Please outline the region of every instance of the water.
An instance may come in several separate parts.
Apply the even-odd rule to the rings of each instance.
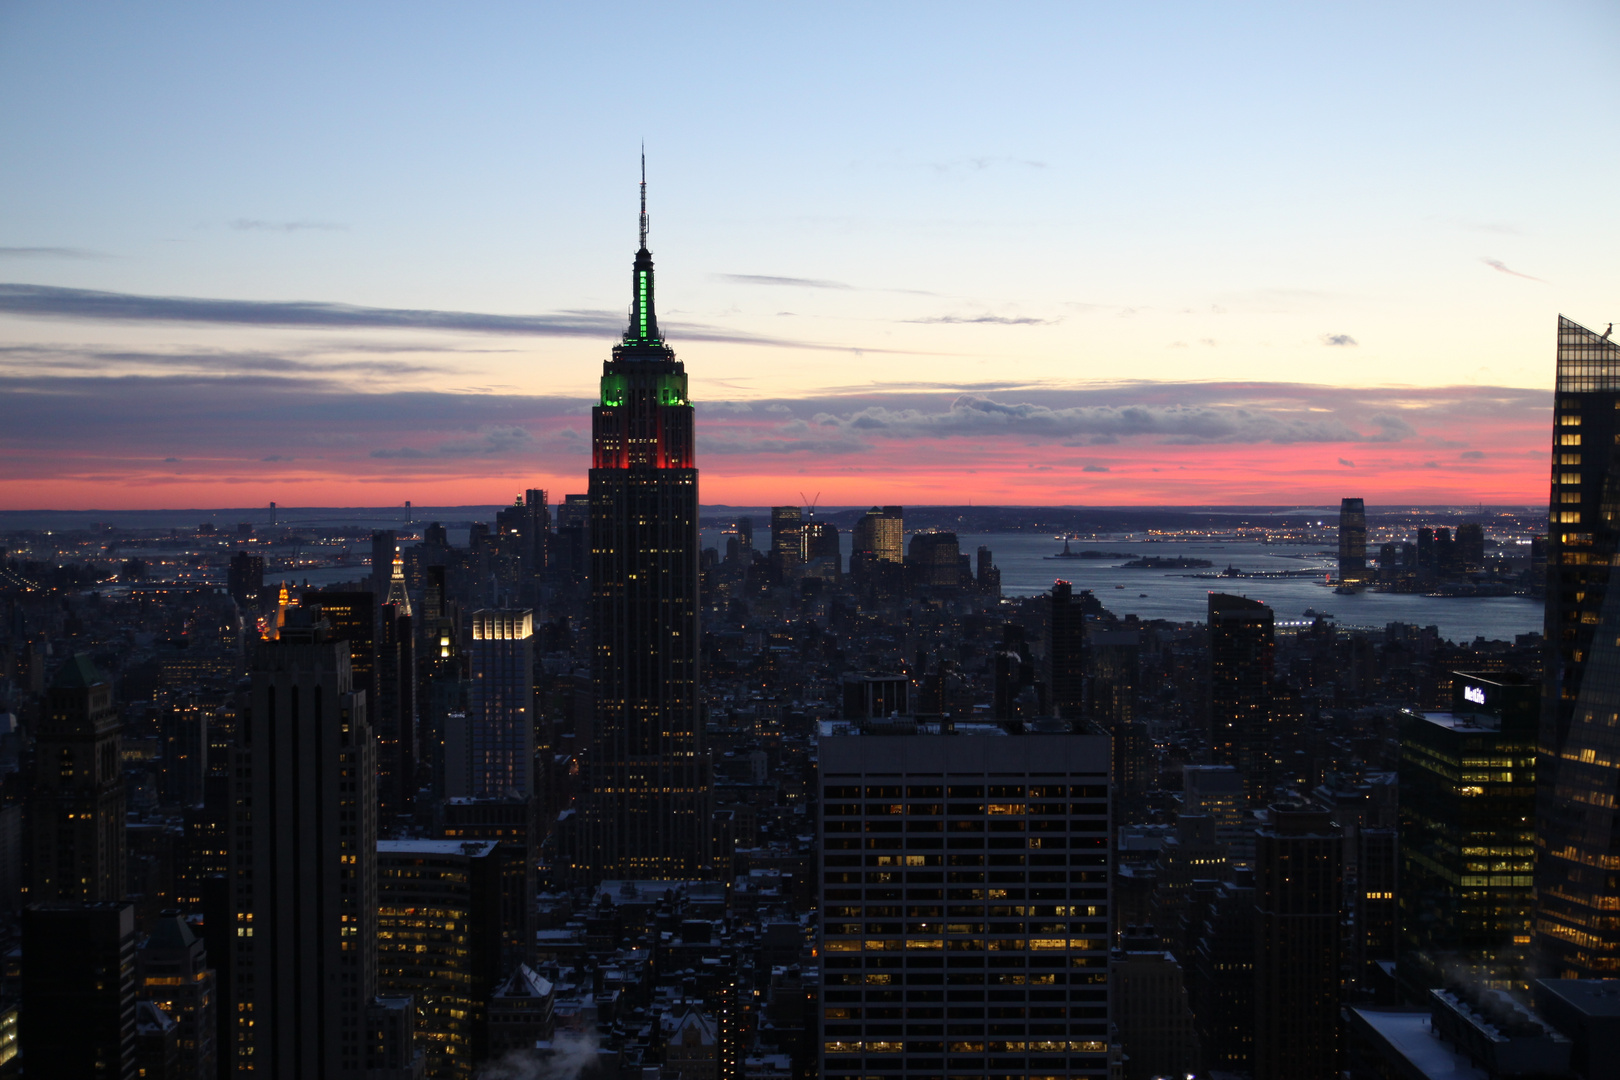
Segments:
[[[1511,642],[1518,634],[1542,631],[1543,601],[1524,597],[1447,598],[1367,591],[1356,595],[1337,595],[1324,582],[1336,563],[1315,553],[1320,549],[1297,545],[1268,545],[1255,542],[1157,542],[1089,540],[1070,544],[1072,551],[1089,549],[1122,553],[1131,558],[1146,556],[1203,558],[1213,563],[1210,569],[1182,570],[1124,569],[1120,559],[1048,559],[1064,545],[1048,536],[1016,533],[962,534],[958,534],[962,551],[973,556],[981,545],[989,547],[1001,575],[1004,596],[1026,596],[1048,591],[1055,579],[1068,580],[1077,591],[1090,588],[1115,615],[1175,621],[1203,621],[1207,616],[1207,594],[1217,591],[1252,597],[1273,607],[1279,620],[1302,620],[1307,607],[1332,616],[1342,626],[1381,628],[1391,622],[1438,626],[1442,638],[1464,642],[1480,637]],[[1217,572],[1230,565],[1242,571],[1316,571],[1315,577],[1213,580],[1190,575]],[[704,530],[702,544],[724,550],[724,538],[717,530]],[[839,536],[847,568],[850,537],[846,531]],[[756,545],[765,547],[768,534],[756,534]]]

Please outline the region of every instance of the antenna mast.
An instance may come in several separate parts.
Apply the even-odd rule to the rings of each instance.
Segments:
[[[646,203],[645,152],[643,143],[641,155],[641,172],[640,195],[641,209],[639,222],[640,242],[640,250],[645,251],[647,247],[648,224],[649,225]]]

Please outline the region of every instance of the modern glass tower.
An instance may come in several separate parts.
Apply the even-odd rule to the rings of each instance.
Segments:
[[[1609,589],[1613,564],[1620,549],[1620,345],[1559,316],[1545,617],[1546,656],[1537,773],[1535,946],[1545,975],[1585,978],[1614,978],[1620,971],[1620,781],[1620,589]]]
[[[635,255],[629,327],[603,368],[600,403],[593,411],[593,466],[589,472],[591,609],[596,730],[588,767],[589,788],[584,858],[590,878],[701,878],[708,871],[710,842],[710,768],[699,718],[699,600],[698,473],[694,465],[693,420],[684,367],[661,336],[655,314],[653,262],[648,247],[644,177],[639,249]]]

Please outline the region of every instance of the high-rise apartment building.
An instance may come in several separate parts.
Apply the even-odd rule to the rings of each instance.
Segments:
[[[239,1074],[283,1080],[348,1077],[360,1073],[367,1053],[367,1010],[376,991],[376,755],[363,692],[353,690],[348,644],[332,640],[317,608],[294,608],[276,640],[259,643],[252,665],[252,706],[239,730],[230,825],[232,942],[230,1014],[235,1022],[232,1045],[223,1049]]]
[[[1255,890],[1256,948],[1254,967],[1254,1074],[1257,1080],[1339,1080],[1340,989],[1343,835],[1327,811],[1308,806],[1274,804],[1256,836]]]
[[[1398,964],[1401,978],[1414,996],[1459,981],[1508,987],[1525,982],[1533,898],[1534,808],[1539,686],[1520,677],[1453,673],[1453,708],[1447,713],[1402,712],[1399,731],[1401,754],[1399,773],[1400,843],[1399,891],[1401,942]]]
[[[126,886],[125,798],[120,749],[119,722],[109,682],[82,653],[63,663],[50,684],[35,743],[35,781],[32,795],[33,883],[29,896],[34,902],[123,900]]]
[[[923,722],[915,735],[859,734],[853,724],[825,723],[820,743],[822,916],[820,935],[824,1016],[821,1078],[960,1076],[1108,1076],[1108,744],[1103,737],[1065,734],[1008,734],[995,725],[957,723],[951,735]]]
[[[29,1080],[134,1080],[137,1076],[137,1040],[136,931],[133,905],[120,902],[30,904],[22,913],[22,958],[19,1036],[21,1055]]]
[[[1620,759],[1620,728],[1612,720],[1620,710],[1620,590],[1610,592],[1613,562],[1620,553],[1620,523],[1614,508],[1620,477],[1614,454],[1620,431],[1620,344],[1559,316],[1546,579],[1544,679],[1537,774],[1535,947],[1545,976],[1610,979],[1620,975],[1620,916],[1612,902],[1620,892],[1620,819],[1614,812],[1614,762]]]
[[[1208,623],[1211,664],[1211,752],[1214,763],[1234,766],[1244,779],[1251,805],[1264,805],[1270,798],[1273,775],[1273,738],[1270,728],[1270,694],[1274,660],[1274,616],[1271,608],[1258,601],[1222,593],[1210,593],[1208,600]]]
[[[590,878],[694,878],[709,869],[711,772],[699,712],[699,597],[698,473],[694,462],[693,419],[684,366],[661,336],[655,313],[653,260],[646,245],[645,185],[642,181],[641,245],[635,255],[630,325],[602,371],[600,404],[593,409],[593,465],[590,471],[590,574],[595,732],[587,763],[585,871]]]
[[[1339,578],[1346,582],[1362,581],[1366,576],[1367,527],[1364,500],[1360,498],[1344,498],[1341,502],[1338,531],[1338,556]]]

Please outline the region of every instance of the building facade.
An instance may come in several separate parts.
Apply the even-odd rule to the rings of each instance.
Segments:
[[[1270,608],[1258,601],[1222,593],[1211,593],[1208,600],[1208,623],[1210,642],[1211,755],[1214,763],[1234,766],[1243,778],[1251,806],[1262,806],[1269,800],[1274,771],[1273,764],[1270,691],[1274,667],[1274,615]]]
[[[231,912],[235,934],[231,959],[233,1038],[226,1052],[238,1074],[282,1080],[349,1077],[363,1069],[368,1044],[366,1014],[376,990],[376,755],[363,692],[353,690],[348,645],[332,638],[317,609],[291,609],[277,639],[259,644],[252,666],[252,707],[239,731],[229,832]]]
[[[1620,524],[1615,507],[1620,474],[1613,456],[1620,429],[1620,345],[1561,316],[1558,321],[1545,618],[1545,663],[1537,777],[1537,846],[1534,942],[1543,974],[1556,977],[1613,978],[1620,974],[1620,916],[1611,899],[1620,893],[1620,823],[1614,813],[1614,763],[1620,760],[1620,729],[1611,722],[1620,709],[1620,589],[1610,589],[1614,560],[1620,553]]]
[[[29,896],[33,902],[112,901],[124,899],[126,884],[125,794],[120,751],[120,729],[110,683],[83,654],[70,658],[53,677],[35,743],[35,781],[32,796],[33,881]]]
[[[828,723],[821,737],[820,857],[824,905],[820,931],[824,1017],[821,1078],[1019,1075],[1108,1076],[1109,938],[1108,743],[1104,737],[1063,734],[1007,734],[997,726],[956,724],[952,735],[924,723],[914,735],[862,735],[851,725]]]
[[[593,463],[590,472],[590,574],[595,732],[587,763],[587,798],[583,872],[590,878],[699,878],[709,872],[711,776],[699,708],[699,597],[698,476],[693,451],[693,414],[684,367],[661,336],[656,319],[653,262],[646,244],[645,186],[642,182],[641,246],[635,255],[630,326],[604,366],[599,404],[593,409]]]
[[[1340,580],[1346,582],[1359,582],[1366,578],[1367,527],[1364,500],[1360,498],[1343,498],[1341,502],[1338,531],[1338,567]]]
[[[21,1054],[29,1080],[135,1080],[137,1073],[137,1012],[135,915],[133,906],[124,902],[30,904],[23,912],[21,994],[18,1031]]]

